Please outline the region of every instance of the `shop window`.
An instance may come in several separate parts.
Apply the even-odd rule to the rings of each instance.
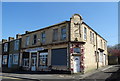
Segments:
[[[18,59],[19,55],[17,54],[13,54],[13,64],[18,64]]]
[[[3,55],[3,62],[2,63],[6,65],[7,63],[7,55]]]
[[[29,66],[29,59],[27,58],[23,58],[23,66],[25,67]]]
[[[40,53],[40,58],[39,56],[40,60],[40,66],[47,66],[48,53]]]
[[[74,48],[73,47],[73,52],[76,53],[80,53],[80,48],[78,47]]]

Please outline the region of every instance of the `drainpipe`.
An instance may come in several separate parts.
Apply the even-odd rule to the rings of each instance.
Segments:
[[[98,55],[98,47],[97,43],[98,45],[97,40],[97,32],[96,34],[96,52],[97,64],[97,70],[99,67],[99,63],[98,58],[99,60]]]
[[[71,62],[70,49],[70,45],[71,33],[71,23],[72,22],[68,23],[68,70],[71,71]],[[71,22],[71,19],[70,20]]]

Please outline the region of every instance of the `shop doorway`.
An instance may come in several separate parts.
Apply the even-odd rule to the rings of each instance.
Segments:
[[[31,71],[36,71],[37,59],[37,53],[31,53]]]
[[[34,71],[36,71],[36,60],[37,58],[36,57],[32,57],[31,62],[32,62],[31,66],[31,70]]]
[[[80,57],[78,56],[74,56],[74,70],[73,68],[74,73],[76,73],[80,72]]]

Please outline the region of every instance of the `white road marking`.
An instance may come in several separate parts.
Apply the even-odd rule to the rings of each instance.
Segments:
[[[106,68],[100,71],[104,71],[114,66],[110,66]]]

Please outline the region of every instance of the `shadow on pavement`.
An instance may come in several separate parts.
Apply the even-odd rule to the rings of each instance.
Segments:
[[[119,69],[117,71],[113,72],[112,71],[110,72],[104,72],[107,73],[112,73],[110,77],[109,77],[104,81],[120,81],[120,69],[120,65],[114,67],[118,67]]]

